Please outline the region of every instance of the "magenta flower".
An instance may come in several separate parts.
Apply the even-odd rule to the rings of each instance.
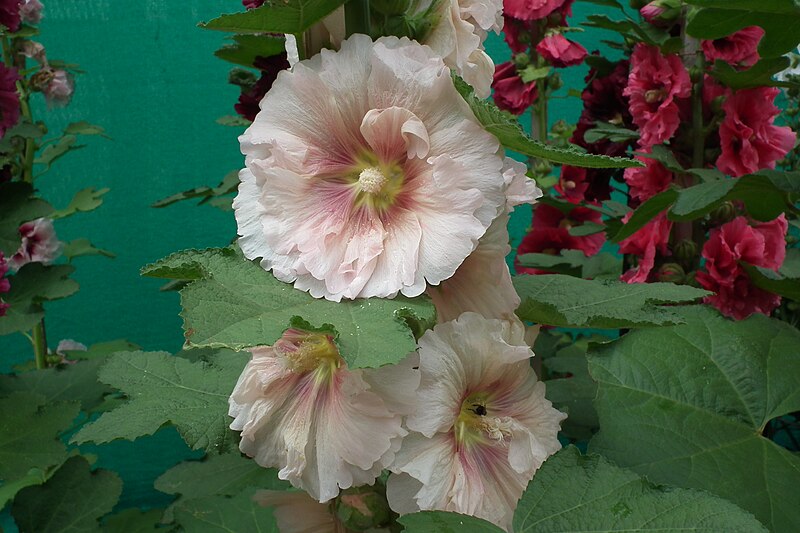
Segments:
[[[663,57],[657,47],[649,46],[638,42],[631,57],[631,70],[627,86],[622,93],[630,98],[630,110],[635,124],[639,127],[641,143],[644,148],[670,140],[680,124],[678,99],[690,97],[691,83],[688,73],[677,55],[673,54]]]
[[[758,46],[765,32],[760,26],[749,26],[726,37],[714,40],[703,40],[702,49],[707,60],[712,63],[716,60],[721,60],[736,66],[749,67],[755,64],[760,58],[758,51]]]
[[[0,25],[4,26],[8,31],[13,32],[18,31],[21,23],[21,17],[20,8],[24,0],[0,0]]]
[[[673,176],[671,172],[664,167],[661,163],[654,159],[637,156],[636,159],[645,163],[645,167],[628,168],[624,172],[624,180],[628,184],[630,197],[639,202],[643,202],[655,195],[668,189],[673,181]]]
[[[536,51],[549,63],[555,67],[560,68],[577,65],[583,62],[588,54],[586,49],[578,43],[568,40],[560,32],[546,36],[536,47]]]
[[[662,212],[631,236],[620,242],[620,252],[624,254],[631,254],[638,257],[638,265],[624,273],[620,279],[628,283],[641,283],[649,281],[650,275],[654,267],[657,254],[664,256],[669,255],[668,242],[673,223],[666,218],[666,213]],[[633,212],[623,217],[623,222],[627,222]]]
[[[2,251],[0,251],[0,294],[9,292],[10,288],[10,281],[5,277],[9,270],[9,265]],[[9,304],[0,299],[0,317],[4,316],[9,306]]]
[[[504,13],[518,19],[527,21],[543,19],[558,10],[565,11],[569,10],[573,0],[505,0],[503,3]]]
[[[526,83],[522,81],[513,62],[509,61],[501,64],[496,67],[492,85],[494,92],[492,96],[499,108],[510,112],[516,115],[521,115],[534,103],[538,95],[538,91],[535,82]]]
[[[20,78],[16,69],[7,67],[2,63],[0,63],[0,139],[4,136],[7,131],[17,124],[20,116],[20,102],[16,84]]]
[[[262,103],[262,111],[240,139],[247,166],[239,175],[242,182],[234,204],[242,250],[249,259],[261,258],[261,265],[279,279],[319,297],[330,299],[421,294],[428,284],[437,285],[452,276],[492,223],[506,208],[503,150],[496,138],[486,133],[455,89],[446,66],[431,49],[406,39],[382,38],[375,42],[358,33],[343,43],[340,52],[326,51],[281,73]]]

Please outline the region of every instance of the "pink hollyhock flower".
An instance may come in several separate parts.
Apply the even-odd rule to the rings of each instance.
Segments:
[[[504,13],[514,18],[526,21],[543,19],[558,10],[569,10],[572,0],[505,0],[503,3]]]
[[[515,66],[513,62],[507,62],[497,66],[492,85],[494,89],[493,98],[499,108],[510,112],[516,115],[520,115],[535,102],[538,93],[535,82],[524,83],[518,74]]]
[[[654,1],[649,3],[640,9],[640,13],[643,18],[648,22],[652,24],[659,22],[657,18],[666,11],[665,7],[661,6],[657,1]]]
[[[570,249],[581,250],[587,257],[596,254],[600,249],[605,241],[602,233],[584,236],[573,236],[569,234],[569,228],[581,225],[586,222],[601,223],[601,213],[586,207],[576,206],[566,214],[556,207],[540,203],[535,206],[531,230],[523,239],[517,250],[517,257],[529,253],[542,253],[554,255],[558,255],[561,250]],[[547,272],[538,269],[522,267],[515,260],[515,268],[518,273],[539,274]]]
[[[263,6],[265,0],[242,0],[242,4],[247,10],[252,9]]]
[[[583,62],[588,54],[585,48],[581,45],[567,39],[560,33],[556,33],[546,36],[536,47],[536,51],[549,63],[555,67],[562,68],[579,64]]]
[[[248,259],[262,258],[261,265],[279,279],[317,296],[332,299],[367,297],[393,297],[399,292],[412,297],[452,276],[505,206],[504,156],[498,140],[484,130],[455,89],[446,66],[431,49],[406,39],[382,38],[375,42],[358,33],[343,43],[340,52],[326,51],[281,73],[262,103],[262,111],[240,139],[247,166],[240,174],[241,184],[234,205],[242,251]]]
[[[434,5],[434,24],[421,43],[431,47],[435,53],[443,59],[445,64],[452,69],[474,88],[477,97],[484,98],[489,97],[494,65],[489,55],[485,52],[483,44],[489,32],[493,31],[499,34],[503,26],[502,10],[503,6],[502,0],[444,0],[436,2],[432,0],[423,0],[414,8],[417,13],[426,12]]]
[[[696,278],[702,287],[716,294],[706,298],[706,302],[716,307],[725,315],[740,320],[758,312],[768,315],[779,305],[781,300],[779,296],[755,287],[739,261],[776,271],[781,267],[785,258],[785,237],[788,230],[788,224],[783,214],[772,221],[751,226],[745,217],[741,216],[711,231],[708,240],[702,250],[706,272],[701,271],[697,273]]]
[[[639,202],[643,202],[655,195],[668,189],[673,181],[673,174],[655,159],[637,156],[635,158],[645,163],[646,167],[629,168],[624,171],[624,178],[629,188],[629,193],[632,198]]]
[[[72,75],[66,71],[61,69],[57,69],[52,72],[53,76],[49,83],[43,90],[45,98],[49,105],[59,107],[67,105],[71,100],[74,90],[74,81]]]
[[[18,31],[21,23],[21,19],[20,8],[23,0],[0,0],[0,25],[4,26],[8,31],[13,32]]]
[[[525,175],[526,166],[508,158],[506,162],[508,180],[510,184],[508,195],[507,212],[496,219],[479,242],[478,246],[462,264],[453,276],[436,287],[429,287],[427,292],[437,309],[437,319],[440,323],[456,319],[463,313],[469,311],[478,313],[487,318],[510,320],[516,320],[514,312],[521,302],[513,286],[509,269],[505,259],[510,250],[508,228],[509,214],[515,205],[534,202],[542,193],[533,180]]]
[[[391,508],[401,514],[422,510],[442,510],[477,516],[510,530],[514,508],[534,473],[548,457],[561,448],[557,434],[566,415],[555,409],[545,397],[545,385],[538,381],[530,363],[533,353],[525,341],[525,328],[520,322],[491,320],[474,313],[464,313],[457,320],[438,325],[424,334],[419,341],[421,383],[418,394],[420,408],[408,417],[407,426],[411,432],[398,453],[387,484],[387,495]]]
[[[290,67],[286,52],[278,55],[272,56],[266,58],[258,56],[253,65],[261,71],[260,77],[254,85],[248,90],[241,93],[238,101],[234,106],[235,111],[241,116],[251,121],[255,119],[256,114],[260,111],[259,105],[261,101],[272,86],[279,72]]]
[[[235,418],[230,427],[241,432],[240,450],[262,466],[280,468],[279,477],[308,492],[314,499],[323,502],[335,497],[341,489],[372,483],[384,468],[389,466],[406,432],[401,426],[402,416],[412,411],[419,374],[412,368],[416,362],[412,356],[398,365],[366,370],[348,370],[330,335],[290,329],[273,345],[251,348],[252,358],[245,368],[230,397],[229,415]]]
[[[640,283],[647,282],[650,274],[654,267],[656,254],[663,256],[669,255],[668,242],[670,233],[673,223],[666,218],[666,214],[662,212],[631,236],[620,242],[620,252],[624,254],[632,254],[639,258],[638,265],[624,273],[620,279],[628,283]],[[632,214],[632,212],[623,217],[623,222],[627,222]]]
[[[7,67],[2,63],[0,63],[0,138],[4,137],[7,131],[17,124],[20,116],[20,105],[19,94],[17,90],[16,83],[20,78],[16,69]]]
[[[742,29],[726,37],[714,40],[702,40],[702,49],[707,60],[712,63],[716,60],[721,60],[735,66],[749,67],[755,64],[760,58],[758,51],[758,46],[765,32],[760,26],[751,26]]]
[[[61,255],[62,244],[57,238],[52,220],[45,218],[41,218],[22,224],[19,228],[19,233],[22,240],[19,250],[8,260],[12,269],[16,271],[26,264],[33,262],[39,262],[46,265],[51,263]]]
[[[677,99],[690,97],[691,83],[688,73],[682,63],[680,57],[674,54],[662,56],[658,48],[638,42],[631,57],[631,70],[627,86],[622,93],[630,98],[630,110],[635,124],[639,127],[642,147],[646,147],[661,143],[670,139],[680,125],[679,108]]]
[[[22,22],[30,24],[37,24],[41,23],[43,6],[39,0],[24,0],[20,8],[20,15]]]
[[[534,23],[517,19],[504,14],[503,16],[504,20],[503,31],[504,39],[513,53],[518,54],[527,52],[531,44],[539,40],[539,32],[538,23]]]
[[[774,126],[773,121],[780,112],[773,102],[780,90],[773,87],[758,87],[756,88],[737,91],[727,98],[723,106],[725,116],[719,130],[722,151],[716,163],[720,170],[735,177],[739,177],[766,168],[774,168],[776,161],[782,158],[795,146],[796,134],[787,126]]]
[[[5,276],[9,270],[9,266],[2,251],[0,251],[0,294],[9,292],[10,288],[10,282]],[[9,305],[0,298],[0,317],[5,315]]]

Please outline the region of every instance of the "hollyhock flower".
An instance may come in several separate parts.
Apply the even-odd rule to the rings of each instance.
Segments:
[[[240,450],[262,466],[280,468],[279,477],[308,492],[314,499],[323,502],[335,497],[341,489],[371,483],[392,461],[405,431],[401,426],[402,416],[413,409],[414,393],[420,376],[411,368],[416,362],[412,356],[400,364],[369,370],[348,370],[330,335],[290,329],[273,345],[251,348],[252,358],[245,368],[230,397],[229,415],[235,418],[230,427],[241,432]]]
[[[72,76],[66,71],[62,69],[56,69],[52,71],[52,77],[49,83],[43,89],[44,96],[49,105],[58,107],[67,105],[71,100],[74,90],[74,81]]]
[[[639,127],[641,144],[646,147],[661,143],[670,139],[677,129],[680,123],[678,99],[690,97],[691,91],[691,82],[689,76],[678,55],[674,54],[663,56],[658,48],[638,42],[631,57],[631,70],[627,86],[622,93],[630,98],[630,110],[635,124]]]
[[[0,294],[7,293],[10,289],[10,282],[5,276],[9,270],[9,266],[2,251],[0,251]],[[0,317],[5,315],[9,305],[0,298]]]
[[[759,87],[737,91],[729,96],[723,105],[725,116],[719,130],[722,151],[716,163],[720,170],[735,177],[739,177],[766,168],[774,168],[777,161],[784,157],[794,146],[796,139],[795,133],[788,126],[776,126],[772,123],[780,111],[773,103],[775,98],[779,93],[779,89],[772,87]]]
[[[566,214],[556,207],[540,203],[535,206],[532,224],[530,232],[524,237],[517,250],[517,257],[529,253],[543,253],[557,256],[561,250],[570,249],[581,250],[587,257],[596,254],[602,246],[605,240],[601,233],[583,236],[573,236],[569,234],[569,228],[581,225],[586,222],[601,223],[601,214],[594,210],[580,206],[574,207]],[[516,273],[541,274],[547,271],[519,266],[518,259],[515,264]]]
[[[585,48],[581,45],[567,39],[560,33],[555,33],[545,37],[536,47],[536,51],[549,63],[555,67],[562,68],[579,64],[583,62],[588,54]]]
[[[20,8],[23,0],[0,0],[0,24],[12,32],[18,31],[21,23],[21,19]]]
[[[514,54],[526,53],[531,44],[539,40],[538,32],[539,32],[538,24],[533,24],[530,22],[517,19],[504,14],[503,35],[505,41]]]
[[[533,202],[543,194],[533,181],[525,176],[526,166],[507,158],[506,163],[509,182],[514,181],[509,188],[507,212],[496,219],[479,242],[477,247],[462,264],[453,276],[436,287],[429,287],[427,292],[436,307],[438,323],[454,320],[467,311],[477,312],[487,318],[510,320],[516,319],[514,312],[521,302],[513,286],[509,269],[505,259],[510,250],[508,228],[509,214],[515,205]]]
[[[368,37],[356,34],[343,43],[340,52],[326,51],[281,73],[262,103],[263,110],[240,139],[248,167],[240,173],[241,185],[234,203],[242,251],[249,259],[262,258],[261,265],[297,288],[333,300],[362,297],[393,297],[399,292],[412,297],[452,276],[505,206],[502,148],[496,138],[485,132],[454,87],[447,68],[431,49],[406,39],[382,38],[373,43]]]
[[[57,238],[52,220],[47,218],[41,218],[22,224],[19,228],[19,233],[22,241],[19,249],[9,260],[12,269],[16,271],[26,264],[33,262],[39,262],[46,265],[51,263],[61,255],[62,244]]]
[[[714,292],[716,294],[704,298],[704,302],[715,307],[724,315],[738,320],[742,320],[755,313],[761,313],[768,316],[781,304],[781,297],[777,295],[754,286],[746,272],[742,270],[724,284],[704,272],[697,272],[696,279],[704,289]]]
[[[419,339],[420,372],[419,407],[406,421],[411,432],[398,453],[387,484],[387,495],[391,508],[402,514],[418,510],[442,510],[477,516],[509,529],[517,502],[536,471],[546,459],[561,448],[557,435],[560,424],[566,417],[545,398],[545,385],[538,381],[528,359],[534,355],[525,341],[525,327],[520,322],[491,320],[474,313],[464,313],[457,320],[438,325]]]
[[[254,85],[248,90],[241,93],[238,101],[234,106],[236,112],[243,117],[251,121],[254,121],[256,115],[260,110],[259,104],[263,98],[272,86],[279,72],[289,68],[289,64],[286,52],[278,55],[267,57],[257,57],[253,65],[261,71],[260,77]]]
[[[30,24],[37,24],[41,23],[43,6],[39,0],[24,0],[20,8],[20,15],[22,22]]]
[[[654,24],[658,22],[658,17],[664,13],[666,9],[657,2],[654,1],[649,3],[640,9],[640,13],[643,18],[649,23]]]
[[[620,279],[628,283],[640,283],[647,282],[655,263],[655,258],[657,253],[663,256],[669,255],[668,242],[673,222],[666,219],[666,213],[662,212],[631,236],[620,242],[620,253],[638,256],[638,265],[624,273]],[[627,222],[633,213],[632,212],[623,217],[623,222]]]
[[[477,97],[484,98],[490,96],[490,87],[494,70],[494,65],[489,55],[485,52],[483,44],[489,32],[493,31],[499,34],[503,26],[502,12],[503,8],[503,0],[443,0],[435,3],[431,0],[422,0],[414,8],[415,13],[427,12],[434,5],[433,26],[421,42],[431,47],[435,53],[443,59],[445,64],[452,69],[474,88]]]
[[[242,0],[242,3],[245,8],[249,10],[257,8],[262,6],[263,5],[265,0]]]
[[[44,46],[38,42],[26,39],[21,44],[19,50],[21,54],[28,58],[33,59],[42,65],[47,65],[47,60]]]
[[[527,21],[543,19],[558,10],[565,11],[569,10],[572,0],[505,0],[504,5],[504,13],[517,19]]]
[[[760,26],[751,26],[742,29],[726,37],[714,40],[703,40],[701,46],[707,60],[712,63],[716,60],[721,60],[735,66],[749,67],[755,64],[760,58],[758,51],[758,46],[765,32]]]
[[[4,136],[7,131],[17,124],[20,116],[20,105],[19,94],[17,91],[16,83],[20,78],[16,69],[7,67],[2,63],[0,63],[0,139]]]
[[[645,163],[646,167],[629,168],[624,171],[624,178],[629,188],[629,193],[632,198],[639,202],[643,202],[655,195],[668,189],[673,181],[673,174],[655,159],[637,156],[635,158]]]
[[[493,98],[499,108],[510,112],[516,115],[520,115],[535,102],[538,93],[535,82],[524,83],[518,74],[515,66],[513,62],[507,62],[497,66],[492,85],[494,89]]]

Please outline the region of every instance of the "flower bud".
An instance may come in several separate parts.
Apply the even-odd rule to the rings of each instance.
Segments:
[[[673,251],[674,256],[684,265],[692,265],[697,255],[698,249],[697,244],[693,241],[689,239],[683,239],[676,244]]]
[[[24,0],[20,7],[20,15],[22,22],[29,24],[39,24],[42,18],[42,12],[43,6],[39,0]]]
[[[523,53],[515,54],[513,57],[513,62],[518,69],[522,69],[526,67],[530,64],[530,58],[527,53]]]
[[[335,506],[336,517],[343,525],[352,530],[361,531],[377,528],[387,525],[391,518],[391,512],[386,498],[380,485],[376,484],[375,486],[365,486],[348,489],[342,492],[336,501]]]
[[[19,50],[22,55],[28,58],[34,59],[36,61],[41,64],[46,65],[47,63],[44,46],[40,43],[27,39],[22,41]]]
[[[53,77],[50,82],[43,90],[44,95],[46,100],[50,105],[59,107],[67,105],[71,100],[74,90],[74,81],[71,75],[66,71],[62,69],[57,69],[53,71]]]
[[[659,268],[657,275],[658,281],[665,282],[677,283],[679,284],[684,282],[686,278],[685,272],[682,266],[676,263],[666,263]]]
[[[715,225],[720,225],[732,221],[736,216],[736,208],[731,201],[724,202],[710,213],[710,221]]]
[[[49,68],[43,68],[32,75],[29,81],[29,86],[32,91],[39,92],[43,92],[53,79],[54,77],[54,71]]]
[[[249,70],[241,68],[232,68],[228,77],[228,82],[241,88],[246,91],[253,87],[257,80],[255,74]]]

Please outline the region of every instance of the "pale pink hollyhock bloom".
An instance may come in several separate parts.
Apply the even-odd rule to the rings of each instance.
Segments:
[[[647,147],[664,142],[671,138],[680,124],[678,99],[690,97],[691,83],[689,75],[681,61],[680,57],[674,54],[663,56],[657,47],[638,42],[631,57],[631,69],[627,85],[622,94],[629,97],[631,114],[635,123],[639,128],[642,147]]]
[[[490,95],[490,87],[495,71],[494,65],[489,55],[485,52],[483,44],[490,30],[499,34],[503,26],[502,12],[503,8],[503,0],[441,0],[437,5],[434,17],[435,23],[426,37],[422,40],[422,44],[430,46],[436,54],[443,58],[444,62],[474,88],[477,96],[484,99]],[[434,2],[430,0],[424,0],[412,9],[418,13],[428,10]]]
[[[317,502],[304,492],[294,491],[260,490],[254,495],[253,500],[262,506],[272,508],[275,519],[280,533],[336,533],[342,530],[343,526],[339,523],[331,511],[331,504]]]
[[[70,102],[74,91],[74,81],[71,75],[66,71],[62,69],[57,69],[53,71],[53,76],[51,80],[43,90],[45,98],[49,105],[54,106],[65,106]]]
[[[514,206],[524,203],[532,203],[542,195],[542,191],[537,187],[535,181],[525,175],[526,165],[506,157],[506,170],[504,174],[508,183],[506,212],[495,220],[479,242],[477,247],[467,258],[452,277],[435,287],[430,287],[427,291],[435,306],[439,323],[457,319],[463,312],[470,311],[478,313],[487,318],[494,318],[508,320],[517,320],[514,312],[521,302],[513,286],[509,269],[505,259],[511,249],[507,227],[510,213]]]
[[[588,54],[587,50],[580,44],[569,40],[559,33],[555,33],[547,36],[537,44],[536,51],[549,63],[555,67],[560,68],[581,64]]]
[[[62,248],[62,244],[57,238],[52,220],[47,218],[40,218],[21,225],[19,231],[22,241],[19,249],[8,261],[14,271],[18,270],[27,263],[38,262],[48,265],[60,256]]]
[[[498,140],[483,129],[455,89],[446,66],[431,49],[404,38],[384,37],[373,43],[367,36],[356,34],[344,42],[339,52],[326,51],[281,73],[261,104],[262,110],[240,139],[247,166],[240,173],[241,184],[234,205],[240,237],[239,244],[248,259],[262,258],[261,265],[279,279],[317,296],[337,301],[342,298],[411,296],[422,294],[427,283],[435,285],[452,276],[505,206],[504,158]]]
[[[22,22],[30,24],[37,24],[41,22],[43,6],[39,0],[24,0],[20,7],[20,14]]]
[[[784,157],[795,145],[796,136],[789,126],[774,126],[774,119],[781,112],[773,103],[780,90],[773,87],[758,87],[753,89],[739,90],[728,97],[723,105],[725,116],[719,130],[721,153],[716,163],[720,170],[735,177],[739,177],[766,168],[774,168],[777,161]]]
[[[308,492],[315,499],[322,502],[335,498],[341,489],[372,483],[384,468],[390,465],[406,431],[401,427],[401,418],[413,409],[415,392],[419,379],[414,354],[399,364],[368,370],[348,370],[332,339],[328,334],[289,329],[274,345],[251,348],[252,357],[236,384],[229,401],[229,415],[235,418],[230,427],[241,432],[240,450],[262,466],[279,468],[279,477]]]
[[[561,448],[556,434],[566,415],[553,408],[551,402],[545,399],[545,385],[538,381],[529,363],[533,354],[525,340],[525,327],[518,321],[491,320],[474,313],[464,313],[457,320],[438,325],[420,338],[419,347],[421,381],[418,396],[418,409],[406,420],[410,432],[397,455],[387,486],[387,495],[391,508],[401,514],[422,510],[442,510],[477,516],[509,529],[516,504],[535,472],[548,457]]]
[[[719,39],[702,41],[702,49],[707,60],[712,63],[716,60],[721,60],[733,65],[747,67],[754,65],[760,58],[758,51],[758,46],[765,32],[760,26],[751,26],[742,29],[728,36]]]

